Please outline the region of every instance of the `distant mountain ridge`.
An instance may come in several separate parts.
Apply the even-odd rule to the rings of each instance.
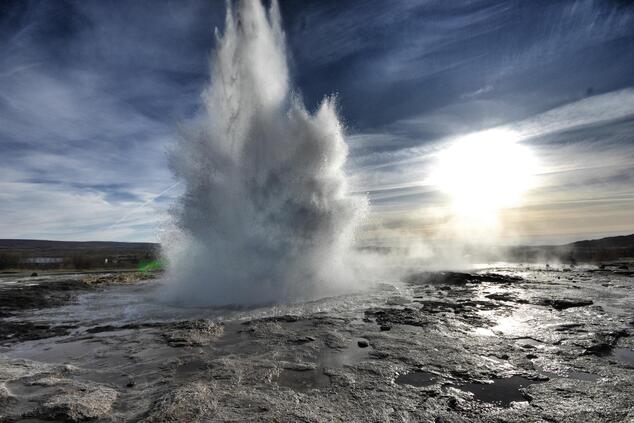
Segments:
[[[634,234],[629,235],[617,236],[603,238],[594,240],[587,240],[577,241],[572,243],[566,244],[575,248],[630,248],[634,247]]]
[[[4,250],[37,251],[74,251],[97,250],[123,250],[154,249],[159,248],[159,244],[155,243],[141,242],[123,242],[101,241],[66,241],[44,240],[6,239],[0,239],[0,251]]]
[[[515,260],[524,262],[543,261],[560,261],[565,263],[615,261],[623,259],[634,258],[634,234],[628,235],[600,238],[602,239],[577,241],[568,244],[551,246],[547,245],[543,246],[526,246],[510,247],[509,252],[510,258]]]
[[[0,268],[19,268],[27,261],[37,258],[62,257],[66,266],[72,267],[89,268],[102,265],[106,258],[110,260],[129,261],[139,261],[158,258],[160,254],[160,244],[145,242],[76,241],[0,239]],[[507,248],[507,260],[521,262],[548,262],[557,261],[565,263],[576,263],[587,262],[594,263],[634,258],[634,234],[621,236],[607,237],[599,239],[578,241],[562,245],[520,246]]]

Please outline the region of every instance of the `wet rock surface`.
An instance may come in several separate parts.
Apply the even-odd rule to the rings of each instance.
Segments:
[[[77,326],[73,324],[54,325],[44,319],[36,320],[30,319],[26,321],[21,320],[20,316],[26,313],[50,308],[59,307],[75,302],[77,297],[88,292],[98,292],[114,285],[137,283],[141,281],[153,279],[155,275],[146,273],[126,272],[118,274],[79,274],[42,277],[38,278],[38,273],[33,273],[30,278],[23,278],[7,282],[0,279],[0,344],[55,337],[69,334]]]
[[[68,335],[74,326],[66,325],[51,325],[45,322],[17,321],[18,322],[8,321],[3,321],[0,327],[0,340],[7,342],[18,342]]]
[[[108,417],[112,409],[112,405],[116,399],[118,394],[114,389],[102,386],[90,386],[80,385],[74,387],[59,394],[49,397],[43,405],[32,412],[26,415],[30,417],[36,417],[45,420],[70,421],[82,421],[104,417]],[[64,383],[63,380],[55,383]]]
[[[0,287],[0,316],[5,317],[24,310],[37,309],[60,306],[67,303],[73,299],[75,292],[92,289],[92,286],[84,284],[81,280],[69,280],[43,281],[36,280],[28,283],[5,286]]]
[[[632,318],[634,311],[634,280],[617,272],[574,269],[565,272],[555,268],[497,268],[474,273],[418,273],[392,285],[382,285],[363,293],[295,305],[232,310],[168,309],[163,304],[132,302],[149,295],[144,289],[99,282],[54,290],[52,279],[41,287],[17,291],[18,283],[0,287],[29,307],[4,307],[5,314],[0,323],[0,421],[247,421],[364,422],[368,421],[479,422],[626,422],[634,419],[634,344]]]
[[[569,308],[578,307],[588,306],[593,304],[592,300],[577,298],[543,298],[538,301],[537,304],[540,305],[550,306],[557,310],[564,310]]]
[[[217,405],[216,395],[213,391],[213,385],[208,383],[194,382],[180,387],[160,398],[155,402],[147,417],[142,420],[145,422],[190,422],[198,421],[202,418],[212,418]]]

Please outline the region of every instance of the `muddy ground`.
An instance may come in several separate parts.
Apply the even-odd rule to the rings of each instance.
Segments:
[[[436,272],[411,274],[403,280],[380,285],[362,293],[301,304],[243,309],[188,309],[162,303],[155,294],[160,282],[143,275],[0,277],[0,421],[137,421],[160,422],[228,421],[375,422],[634,422],[634,277],[623,269],[519,267],[490,268],[471,273]]]

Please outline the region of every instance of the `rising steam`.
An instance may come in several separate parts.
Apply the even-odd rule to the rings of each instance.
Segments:
[[[347,287],[353,275],[351,258],[354,231],[366,208],[366,200],[348,195],[343,166],[348,155],[333,98],[325,98],[314,115],[308,112],[298,97],[291,93],[284,38],[277,1],[273,1],[267,13],[260,1],[240,1],[235,11],[228,6],[224,34],[216,33],[216,49],[211,62],[211,82],[203,93],[204,107],[197,124],[183,130],[183,136],[170,154],[170,164],[175,176],[184,183],[185,192],[172,213],[179,233],[167,242],[166,250],[170,261],[169,288],[180,300],[201,304],[258,303],[311,298],[340,292]]]

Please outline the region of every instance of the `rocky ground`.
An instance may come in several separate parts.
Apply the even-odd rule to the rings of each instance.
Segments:
[[[379,422],[634,422],[634,278],[622,269],[489,268],[476,273],[418,273],[359,294],[291,306],[225,310],[183,310],[159,304],[148,293],[159,283],[138,275],[32,277],[0,281],[0,421],[137,421],[160,422],[228,421]]]

